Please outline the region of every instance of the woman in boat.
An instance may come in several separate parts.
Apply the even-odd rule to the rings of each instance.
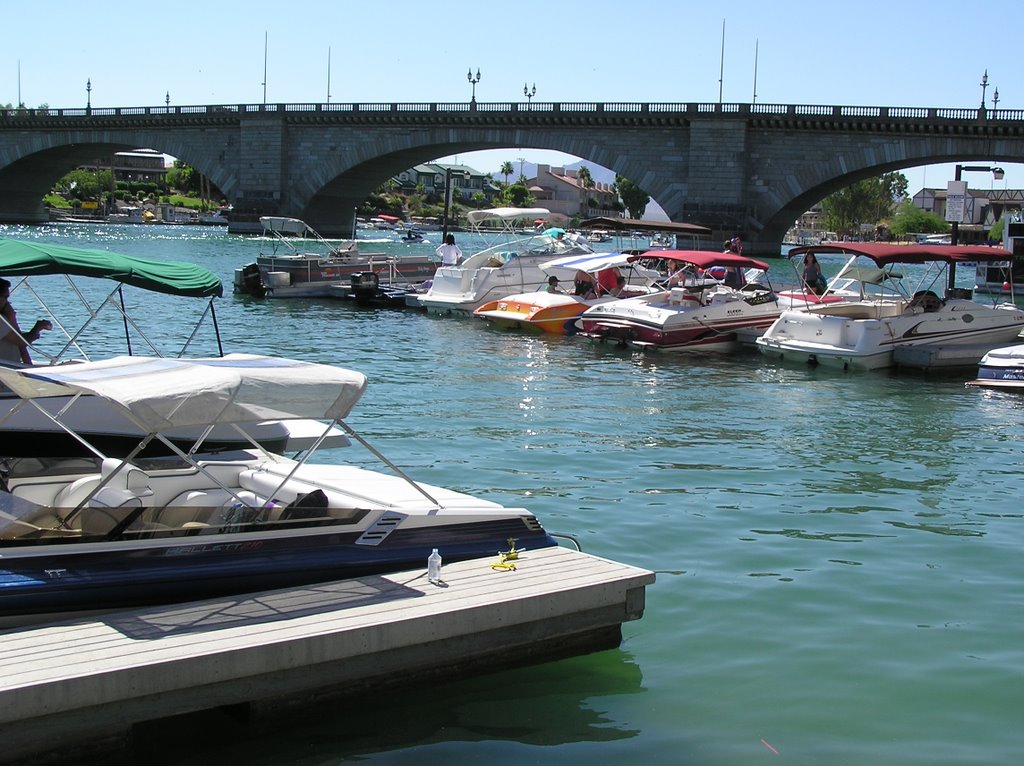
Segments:
[[[553,275],[548,278],[547,287],[544,289],[549,293],[553,293],[564,294],[565,292],[559,285],[559,278]]]
[[[807,253],[804,258],[803,264],[802,281],[806,290],[816,295],[820,295],[824,291],[825,285],[824,278],[822,274],[820,266],[817,261],[816,256],[812,253]]]
[[[461,262],[462,256],[462,250],[456,245],[454,235],[448,233],[444,243],[436,249],[436,254],[441,258],[441,267],[450,266],[456,266]]]
[[[53,329],[50,320],[38,320],[28,333],[23,333],[18,324],[15,310],[9,301],[10,289],[10,282],[0,277],[0,360],[31,365],[32,361],[28,349],[29,344],[35,342],[44,331]]]
[[[578,270],[574,277],[574,294],[578,296],[587,297],[592,297],[596,296],[596,281],[592,275],[582,270]]]

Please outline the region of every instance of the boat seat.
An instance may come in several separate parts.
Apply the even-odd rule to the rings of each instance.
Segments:
[[[208,527],[216,514],[214,512],[240,501],[257,508],[264,503],[256,494],[250,491],[240,491],[237,498],[225,490],[218,489],[190,490],[177,496],[155,514],[154,521],[169,527]]]
[[[99,474],[90,474],[77,479],[58,491],[52,503],[53,507],[66,508],[75,508],[93,493],[108,477],[113,476],[103,484],[103,488],[127,491],[140,499],[149,497],[153,494],[149,476],[138,467],[128,464],[121,467],[122,460],[114,458],[104,458],[101,464]]]
[[[81,530],[84,535],[105,535],[113,530],[130,515],[143,507],[143,499],[130,490],[114,488],[106,486],[93,495],[78,515],[81,520]],[[141,516],[128,527],[134,529],[142,526]]]

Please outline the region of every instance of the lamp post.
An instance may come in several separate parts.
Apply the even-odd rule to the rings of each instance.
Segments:
[[[985,108],[985,93],[988,85],[988,81],[987,68],[984,72],[980,85],[982,89],[982,93],[980,109],[984,112]]]
[[[951,222],[951,235],[950,242],[953,247],[959,243],[959,224],[962,219],[966,204],[967,189],[966,184],[961,183],[962,172],[992,172],[994,180],[1001,180],[1005,174],[1003,168],[988,166],[973,166],[956,164],[955,169],[955,176],[947,191],[947,220],[950,213],[949,208],[949,196],[951,191],[962,196],[962,200],[958,207],[957,213]],[[952,290],[955,286],[955,264],[950,263],[948,278],[948,288]],[[982,85],[987,83],[987,73]]]
[[[530,110],[532,102],[532,97],[536,95],[536,86],[534,82],[532,90],[528,89],[526,84],[524,83],[523,91],[524,95],[528,100],[528,110]]]
[[[169,111],[169,101],[170,103],[169,91],[167,91],[165,95],[165,106]]]
[[[999,95],[997,86],[994,91],[994,94],[992,98],[993,106],[993,111],[996,111],[998,107]]]
[[[471,67],[467,73],[467,79],[470,83],[472,87],[471,104],[475,104],[475,87],[480,80],[481,75],[479,67],[474,78]]]
[[[92,90],[91,82],[91,78],[88,78],[86,87],[87,93],[87,102],[86,113],[91,115],[91,88]]]

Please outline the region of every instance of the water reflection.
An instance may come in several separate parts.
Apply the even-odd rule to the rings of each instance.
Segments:
[[[361,759],[376,753],[398,753],[415,747],[419,762],[441,762],[430,753],[448,753],[444,760],[455,763],[486,760],[499,761],[511,748],[548,747],[578,743],[596,744],[635,738],[640,730],[611,712],[611,698],[644,692],[643,674],[629,651],[618,649],[566,660],[460,680],[444,680],[401,691],[372,691],[353,699],[322,700],[313,705],[248,724],[225,715],[209,714],[204,727],[189,725],[190,737],[181,737],[179,727],[151,726],[135,736],[138,762],[156,766],[165,764],[222,765],[226,743],[230,743],[231,761],[249,764],[321,763]]]

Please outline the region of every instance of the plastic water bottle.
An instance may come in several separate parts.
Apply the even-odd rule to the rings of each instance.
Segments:
[[[437,549],[435,547],[429,556],[427,561],[428,569],[428,581],[432,584],[436,585],[440,583],[440,575],[442,559]]]

